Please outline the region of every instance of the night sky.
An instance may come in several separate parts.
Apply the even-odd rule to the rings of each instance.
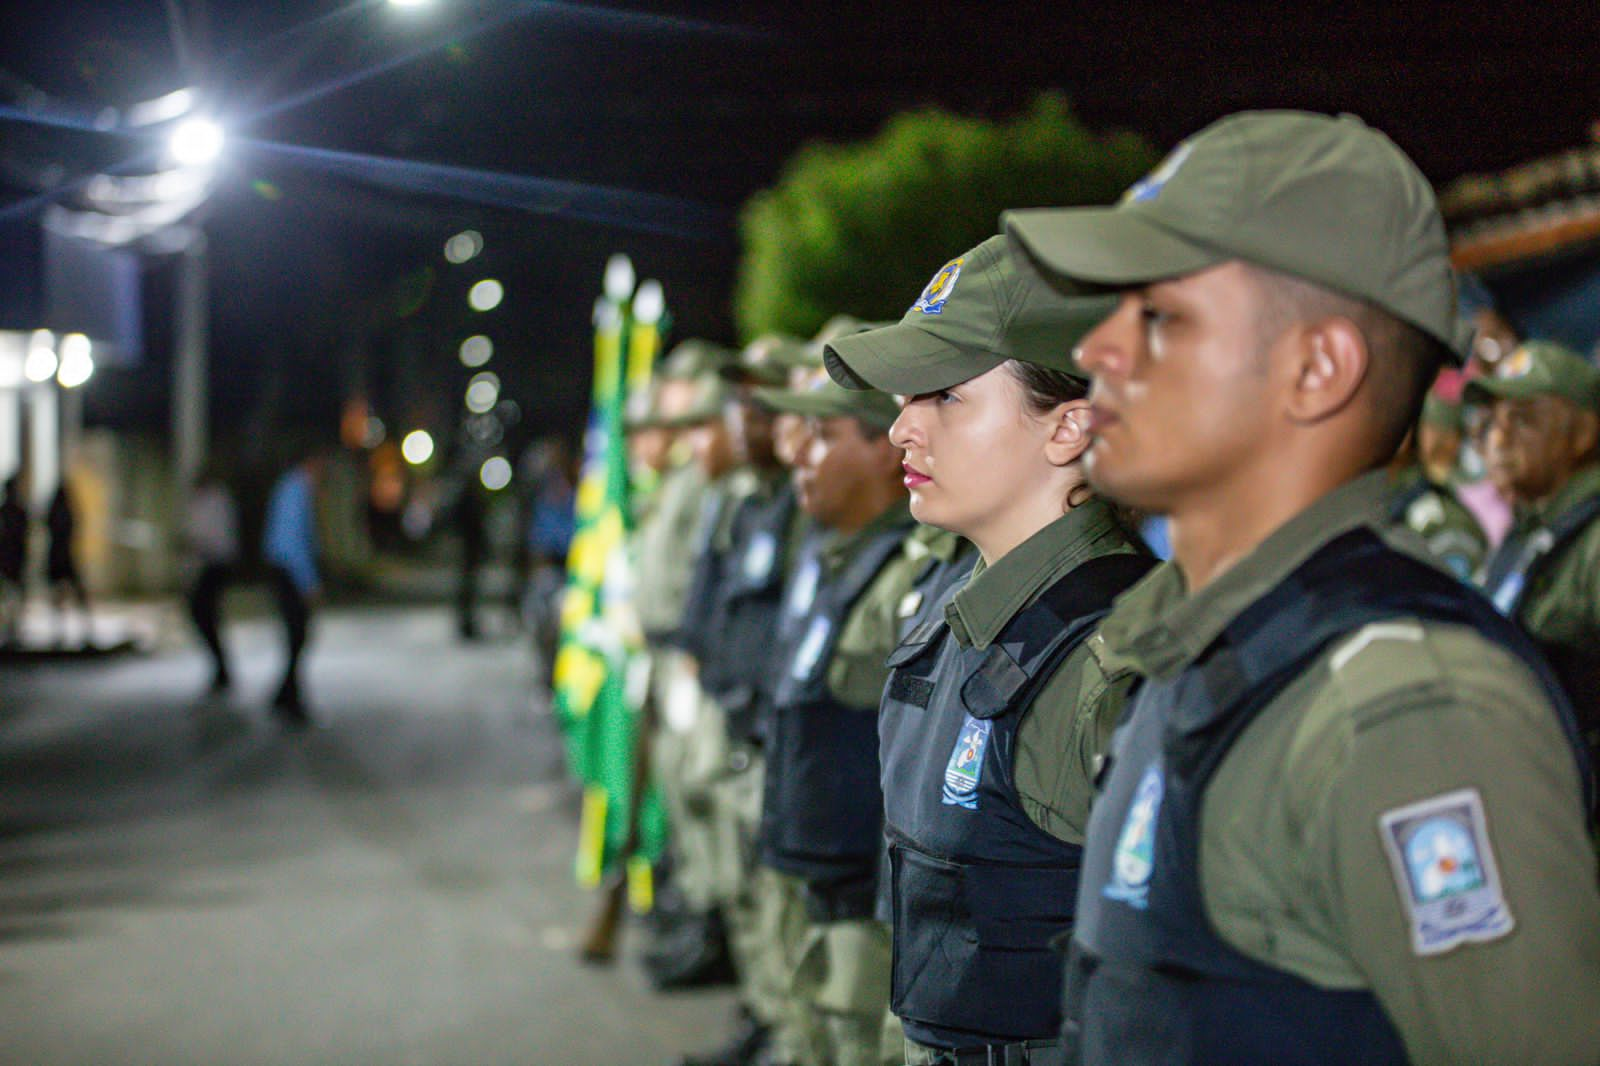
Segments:
[[[899,111],[929,104],[1002,119],[1020,113],[1041,89],[1062,89],[1091,126],[1137,130],[1162,149],[1219,115],[1244,107],[1290,106],[1358,113],[1393,136],[1437,183],[1585,142],[1600,113],[1600,7],[1591,1],[1487,6],[1345,2],[1332,17],[1301,5],[1110,0],[1100,4],[513,4],[440,0],[408,12],[377,4],[182,0],[231,137],[222,185],[210,208],[214,408],[220,431],[324,418],[359,383],[389,421],[449,423],[461,392],[454,346],[473,327],[495,338],[495,368],[533,426],[573,430],[586,403],[590,311],[606,256],[620,250],[665,284],[678,335],[731,340],[737,209],[808,139],[859,140]],[[112,4],[68,1],[8,8],[0,44],[0,103],[14,108],[25,85],[87,110],[161,94],[184,84],[160,0]],[[99,375],[88,397],[90,419],[117,426],[162,426],[170,344],[170,264],[148,264],[148,353],[143,365]],[[0,120],[0,209],[39,194],[26,175],[52,160],[74,175],[146,151],[138,142]],[[473,322],[463,300],[468,283],[490,273],[507,283],[506,303]],[[467,225],[484,233],[485,255],[457,268],[441,257],[444,239]]]

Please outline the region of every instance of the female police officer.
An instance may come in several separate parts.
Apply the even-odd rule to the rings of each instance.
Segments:
[[[1086,638],[1115,595],[1143,574],[1152,562],[1107,504],[1090,493],[1079,460],[1089,441],[1086,382],[1069,361],[1074,342],[1110,308],[1105,300],[1063,294],[1015,268],[998,236],[945,265],[899,324],[833,341],[824,354],[831,374],[843,384],[907,396],[889,437],[901,448],[914,517],[970,538],[982,556],[973,573],[894,653],[880,721],[894,944],[892,1008],[904,1025],[910,1063],[1056,1062],[1061,963],[1049,941],[1069,929],[1095,757],[1116,722],[1130,678],[1099,659]]]

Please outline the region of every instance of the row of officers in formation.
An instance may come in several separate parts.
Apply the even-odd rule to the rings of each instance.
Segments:
[[[1526,342],[1470,381],[1463,396],[1490,481],[1514,503],[1514,525],[1494,552],[1446,482],[1417,461],[1417,425],[1453,430],[1461,413],[1427,394],[1439,371],[1470,352],[1434,192],[1394,143],[1354,118],[1265,111],[1231,116],[1192,136],[1113,207],[1010,211],[999,234],[943,265],[897,324],[833,323],[811,344],[768,337],[739,353],[694,340],[677,345],[628,427],[633,463],[657,479],[641,500],[634,545],[639,615],[651,645],[654,773],[668,804],[675,885],[693,913],[719,914],[736,971],[742,1020],[727,1047],[682,1059],[690,1064],[1600,1063],[1600,924],[1590,767],[1600,690],[1600,369],[1558,344]],[[1144,515],[1165,516],[1172,559],[1158,563],[1135,530]],[[693,949],[709,925],[683,918],[675,949]]]

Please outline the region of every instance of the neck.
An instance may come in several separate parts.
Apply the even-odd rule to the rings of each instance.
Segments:
[[[1279,462],[1272,471],[1252,470],[1237,486],[1220,491],[1213,490],[1192,501],[1184,501],[1169,510],[1169,526],[1174,558],[1191,594],[1217,580],[1278,529],[1328,493],[1357,476],[1361,471],[1335,469],[1316,470],[1312,464]]]
[[[992,566],[1002,558],[1084,501],[1074,501],[1071,494],[1063,501],[1051,492],[1026,495],[1012,511],[986,523],[983,528],[970,531],[957,531],[971,541],[978,550],[986,566]]]

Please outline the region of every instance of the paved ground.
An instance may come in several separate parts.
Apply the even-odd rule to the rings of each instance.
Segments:
[[[729,1013],[725,994],[656,998],[631,964],[595,971],[576,963],[572,946],[589,902],[571,882],[576,800],[561,778],[559,743],[545,707],[528,697],[532,664],[517,642],[458,644],[444,608],[371,607],[327,612],[317,631],[307,678],[318,726],[300,735],[281,732],[260,707],[277,664],[275,632],[264,619],[237,625],[239,691],[222,700],[199,693],[208,672],[198,652],[176,644],[176,611],[139,615],[153,630],[146,654],[0,666],[0,1066],[71,1064],[655,1064],[719,1035]]]

